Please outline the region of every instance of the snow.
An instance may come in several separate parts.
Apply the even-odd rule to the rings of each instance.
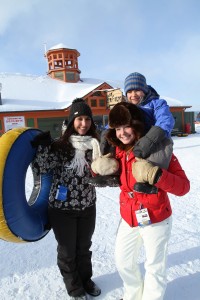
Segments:
[[[160,95],[162,96],[160,96],[161,99],[165,99],[167,102],[169,106],[185,106],[182,101],[169,97]]]
[[[172,235],[169,244],[169,249],[167,273],[168,284],[164,300],[196,300],[200,299],[199,293],[200,271],[200,191],[200,162],[199,158],[200,148],[200,124],[196,124],[196,133],[185,137],[173,137],[174,143],[174,152],[179,159],[191,182],[191,189],[189,193],[182,197],[177,197],[169,194],[173,210],[173,224]],[[0,277],[0,300],[59,300],[70,299],[67,295],[63,281],[57,267],[56,258],[56,243],[52,230],[40,241],[21,244],[6,242],[0,239],[0,264],[1,268]],[[119,188],[97,188],[97,219],[92,248],[93,254],[93,268],[94,274],[93,278],[97,284],[102,288],[102,294],[96,299],[101,300],[119,300],[123,294],[123,285],[115,267],[114,254],[115,239],[120,217],[118,200],[119,196]],[[32,188],[32,175],[28,170],[26,181],[26,192],[28,197]],[[144,270],[144,252],[142,248],[139,260],[142,270]]]
[[[59,44],[53,46],[47,51],[51,50],[62,49],[72,49],[74,48],[68,47],[64,44],[63,43],[59,43]]]
[[[86,78],[82,78],[78,83],[66,83],[59,80],[53,79],[47,75],[43,76],[38,76],[29,74],[9,73],[0,73],[1,96],[2,105],[0,105],[0,112],[19,112],[24,111],[47,110],[55,110],[68,108],[74,99],[79,97],[83,97],[97,88],[105,82],[112,86],[114,88],[120,88],[123,92],[123,81],[104,80],[100,79]],[[173,98],[160,96],[167,101],[170,106],[185,106],[182,102]],[[63,46],[62,44],[58,44],[57,47]]]
[[[42,76],[15,74],[0,73],[0,83],[2,84],[1,97],[2,101],[2,105],[0,105],[0,112],[17,111],[47,110],[63,109],[69,107],[74,99],[79,97],[83,97],[95,89],[103,83],[103,81],[98,79],[92,79],[82,78],[80,82],[74,83],[66,83],[59,80],[52,79],[48,76]]]

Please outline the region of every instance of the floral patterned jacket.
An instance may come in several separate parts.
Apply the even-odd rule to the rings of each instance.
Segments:
[[[32,163],[32,167],[33,171],[37,174],[43,174],[47,173],[52,172],[53,176],[52,183],[49,196],[49,207],[65,210],[83,210],[90,206],[95,205],[96,199],[96,193],[95,189],[92,185],[88,184],[88,178],[92,176],[91,173],[90,168],[92,157],[92,151],[90,150],[85,151],[85,158],[89,165],[84,167],[84,172],[83,176],[78,176],[74,170],[66,167],[71,160],[66,158],[65,153],[61,152],[62,151],[52,152],[50,150],[50,146],[46,147],[39,146],[37,152],[36,156]],[[67,188],[67,196],[65,201],[55,200],[59,184]],[[72,152],[71,159],[72,159],[74,154]]]

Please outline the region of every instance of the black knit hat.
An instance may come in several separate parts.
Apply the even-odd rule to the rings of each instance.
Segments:
[[[67,127],[70,127],[72,124],[75,118],[79,116],[84,115],[90,117],[93,123],[94,123],[92,115],[92,113],[91,109],[85,101],[85,100],[81,98],[78,98],[73,101],[70,109],[70,113],[68,119],[68,123]]]

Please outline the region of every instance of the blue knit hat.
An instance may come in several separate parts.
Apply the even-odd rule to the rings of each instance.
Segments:
[[[148,85],[146,83],[146,79],[142,74],[135,72],[127,76],[124,83],[124,91],[126,96],[129,90],[142,90],[145,94],[148,93]]]

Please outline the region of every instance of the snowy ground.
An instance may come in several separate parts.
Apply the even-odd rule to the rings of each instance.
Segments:
[[[200,158],[200,123],[196,127],[197,134],[192,134],[187,137],[174,137],[174,152],[178,157],[191,182],[191,191],[183,197],[170,196],[173,209],[173,227],[172,234],[169,245],[168,268],[168,286],[164,300],[200,300],[199,286],[200,280]],[[38,242],[21,244],[6,242],[0,239],[0,300],[60,300],[69,299],[65,290],[64,285],[56,264],[56,243],[52,231],[48,235]],[[97,220],[96,229],[93,239],[93,255],[94,277],[95,282],[102,288],[102,294],[96,299],[101,300],[119,300],[123,294],[122,283],[116,269],[113,254],[117,227],[120,218],[119,213],[118,197],[119,193],[118,188],[97,188]],[[32,175],[28,173],[26,182],[27,194],[32,190]],[[143,271],[144,254],[142,250],[139,260]]]

